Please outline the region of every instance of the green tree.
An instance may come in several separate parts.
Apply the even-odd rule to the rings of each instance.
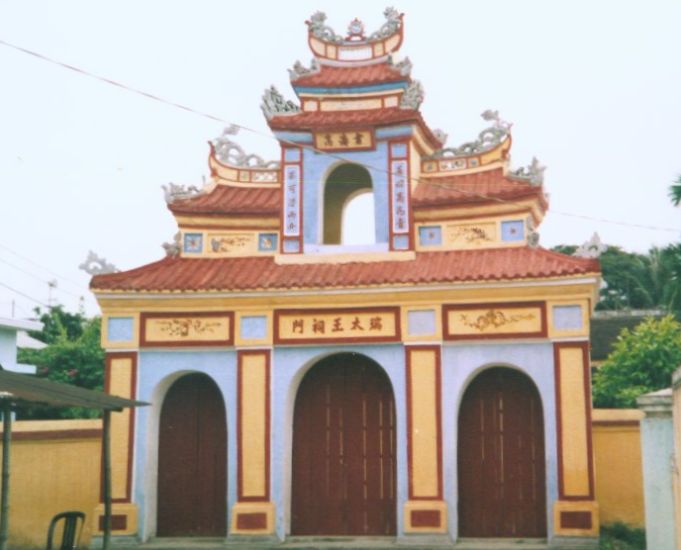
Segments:
[[[36,365],[39,369],[37,376],[90,389],[102,390],[105,352],[100,346],[101,318],[86,319],[82,314],[68,314],[57,308],[52,308],[50,313],[43,315],[44,329],[35,336],[47,342],[48,346],[40,350],[20,349],[18,356],[20,362]],[[76,408],[31,407],[19,409],[18,418],[90,418],[98,416],[99,412],[95,410]],[[67,320],[69,328],[64,324],[63,319]]]
[[[681,325],[671,314],[659,319],[647,318],[632,330],[623,329],[619,336],[612,352],[594,375],[593,384],[594,406],[606,408],[624,408],[636,406],[636,398],[643,394],[671,386],[671,374],[681,363]]]
[[[669,190],[669,196],[674,206],[679,206],[681,203],[681,174],[670,187]]]

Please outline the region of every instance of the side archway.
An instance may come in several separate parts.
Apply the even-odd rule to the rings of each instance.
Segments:
[[[294,409],[291,521],[291,532],[295,535],[339,535],[343,536],[394,535],[396,531],[396,427],[394,398],[390,381],[381,367],[369,358],[355,353],[342,353],[323,358],[306,373],[298,389]]]
[[[466,389],[460,407],[458,422],[458,438],[459,536],[467,537],[546,537],[546,492],[544,426],[541,398],[536,387],[530,378],[517,370],[505,367],[492,367],[479,374]]]
[[[227,437],[225,407],[221,392],[213,380],[205,374],[193,373],[182,376],[171,385],[165,396],[161,410],[159,425],[157,511],[157,536],[224,536],[226,532],[226,505]]]

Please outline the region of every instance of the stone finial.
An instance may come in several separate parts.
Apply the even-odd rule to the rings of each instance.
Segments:
[[[407,109],[418,109],[423,101],[425,93],[423,87],[419,81],[413,80],[409,85],[402,95],[400,102],[400,108]]]
[[[607,250],[607,245],[603,244],[600,239],[598,233],[594,233],[590,240],[584,243],[574,252],[573,256],[583,258],[593,258],[591,259],[599,258],[601,254]]]
[[[187,199],[201,194],[202,192],[200,189],[193,185],[187,186],[180,184],[175,184],[171,182],[167,185],[162,185],[161,187],[164,192],[164,197],[167,204],[171,204],[176,200]]]
[[[342,36],[336,34],[334,30],[326,24],[327,17],[325,13],[317,10],[306,23],[308,26],[310,33],[317,38],[327,41],[341,43],[344,41]]]
[[[290,80],[294,81],[302,77],[319,72],[320,68],[319,64],[315,58],[313,58],[309,68],[304,66],[300,61],[296,61],[291,69],[288,69]]]
[[[300,111],[300,109],[296,104],[289,100],[286,100],[273,84],[270,88],[266,89],[263,95],[261,107],[262,110],[268,120],[278,115],[296,113]]]
[[[383,14],[386,20],[380,29],[370,35],[368,39],[370,41],[380,40],[396,33],[400,29],[402,22],[402,15],[393,7],[388,7],[384,10]]]
[[[90,250],[85,261],[78,266],[80,269],[91,275],[97,275],[113,273],[120,271],[113,265],[104,258],[99,256]]]
[[[517,179],[525,180],[531,184],[529,185],[538,186],[543,185],[544,179],[544,173],[546,169],[546,166],[541,165],[536,157],[533,157],[531,164],[526,167],[522,167],[510,173],[511,176]]]
[[[174,236],[172,241],[169,243],[163,243],[162,246],[164,248],[167,257],[176,257],[180,254],[181,250],[181,232],[178,231]]]
[[[388,61],[391,64],[392,68],[399,71],[400,75],[406,77],[410,76],[413,65],[409,57],[406,57],[397,63],[393,63],[393,57],[394,56],[390,55]]]
[[[233,134],[227,128],[220,136],[211,141],[214,148],[216,158],[221,162],[234,166],[253,168],[259,168],[278,169],[281,164],[277,161],[267,161],[258,155],[254,154],[248,154],[235,142],[228,137]]]

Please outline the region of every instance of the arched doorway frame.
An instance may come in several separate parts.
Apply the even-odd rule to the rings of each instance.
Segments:
[[[282,438],[278,450],[275,439],[273,443],[273,451],[279,455],[273,457],[273,466],[277,466],[279,474],[272,477],[275,482],[274,492],[277,506],[283,510],[283,525],[278,526],[278,535],[282,538],[291,534],[291,525],[293,426],[296,396],[304,375],[320,361],[330,356],[342,353],[357,353],[377,363],[387,376],[393,392],[396,416],[397,483],[396,504],[397,534],[403,533],[403,509],[408,495],[407,460],[406,407],[405,360],[403,348],[395,346],[381,346],[380,348],[371,346],[366,348],[346,348],[342,347],[320,350],[319,348],[275,350],[275,361],[280,365],[297,357],[299,367],[282,381],[275,379],[274,384],[286,384],[288,390],[282,397],[283,403],[273,403],[273,423],[278,422],[277,426]],[[273,376],[282,375],[282,369],[273,369]],[[277,422],[276,410],[282,410],[283,414]],[[273,427],[273,434],[277,437],[277,428]]]
[[[151,394],[151,405],[148,412],[146,436],[146,454],[144,464],[144,493],[143,510],[138,511],[144,516],[143,525],[142,540],[145,541],[152,537],[156,536],[157,528],[158,468],[158,452],[160,423],[161,413],[166,395],[174,383],[185,376],[193,374],[201,374],[206,376],[214,382],[222,397],[225,408],[225,416],[227,431],[227,461],[226,467],[227,490],[231,492],[227,493],[227,513],[229,518],[232,500],[230,496],[234,485],[232,477],[233,463],[232,457],[233,447],[228,401],[223,388],[211,374],[200,370],[190,369],[181,369],[166,375],[157,382]]]
[[[317,242],[322,245],[341,246],[342,242],[343,219],[345,210],[350,201],[360,195],[367,193],[371,193],[374,199],[374,233],[372,242],[374,245],[377,241],[376,234],[376,196],[374,187],[375,183],[370,171],[359,163],[351,161],[339,161],[330,165],[324,173],[321,183],[321,192],[319,197],[317,214],[318,224],[318,237]],[[338,243],[333,243],[327,242],[327,202],[326,200],[327,188],[334,173],[344,167],[355,169],[365,172],[368,179],[368,184],[353,190],[343,198],[343,204],[339,206],[339,214]]]
[[[544,475],[546,506],[546,532],[549,540],[553,533],[553,503],[556,497],[557,485],[555,421],[555,386],[553,378],[553,364],[548,365],[551,375],[551,384],[543,384],[535,376],[534,369],[529,368],[520,361],[489,360],[470,370],[458,388],[453,421],[454,430],[453,437],[454,442],[453,451],[448,453],[452,471],[453,491],[445,489],[446,498],[450,503],[450,526],[454,525],[456,529],[451,529],[452,536],[459,537],[459,490],[458,467],[459,416],[465,394],[473,381],[484,372],[495,367],[503,367],[517,372],[525,376],[532,384],[537,391],[541,405],[544,425]]]

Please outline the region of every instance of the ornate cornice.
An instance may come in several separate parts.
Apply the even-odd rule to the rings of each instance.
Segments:
[[[268,87],[262,97],[262,102],[260,106],[268,121],[274,116],[294,114],[300,112],[300,107],[290,100],[286,100],[279,90],[274,86]]]

